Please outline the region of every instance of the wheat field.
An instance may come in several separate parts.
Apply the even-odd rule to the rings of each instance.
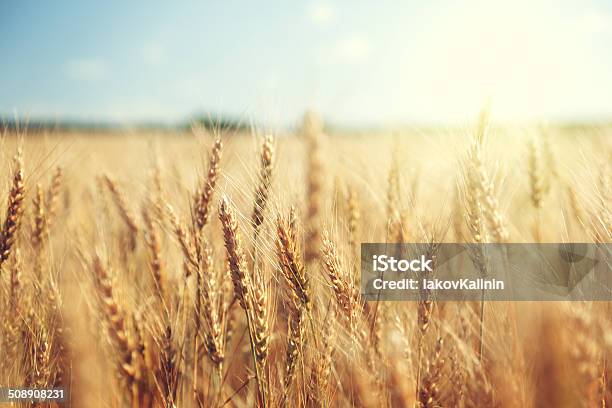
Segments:
[[[295,130],[284,133],[194,129],[189,132],[124,131],[92,133],[6,129],[2,136],[0,267],[0,386],[68,389],[67,407],[611,407],[612,315],[609,302],[363,302],[360,293],[360,243],[369,242],[608,242],[612,241],[612,129],[604,126],[575,128],[497,126],[484,116],[465,128],[350,134],[325,130],[319,118],[309,112]]]

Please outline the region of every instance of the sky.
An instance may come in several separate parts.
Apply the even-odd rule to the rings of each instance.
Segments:
[[[276,125],[292,124],[307,108],[317,110],[331,123],[353,126],[419,122],[446,123],[472,119],[485,104],[490,104],[494,116],[500,120],[525,121],[612,119],[612,2],[603,0],[423,1],[195,1],[110,1],[100,2],[68,1],[43,2],[7,0],[0,3],[0,116],[40,119],[128,123],[147,121],[174,123],[203,112]]]

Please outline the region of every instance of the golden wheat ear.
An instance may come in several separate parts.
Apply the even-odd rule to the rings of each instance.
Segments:
[[[320,216],[322,203],[323,177],[324,179],[320,142],[322,131],[320,121],[314,113],[308,112],[304,117],[302,127],[302,132],[306,142],[307,165],[306,172],[306,200],[307,204],[306,217],[305,262],[310,267],[314,266],[319,258],[321,238]]]
[[[104,175],[104,181],[113,198],[121,218],[127,226],[130,233],[130,246],[133,251],[136,247],[138,234],[140,229],[135,217],[132,212],[127,203],[127,200],[116,181],[108,175]]]
[[[247,269],[247,262],[242,247],[242,241],[238,229],[238,225],[234,212],[230,207],[227,197],[223,197],[219,209],[219,216],[223,229],[224,241],[235,295],[243,309],[247,310],[250,306],[249,300],[247,295],[250,285],[249,275]]]
[[[94,274],[94,281],[98,296],[101,312],[105,322],[106,330],[114,350],[117,354],[116,364],[120,377],[124,383],[132,399],[138,399],[139,395],[132,395],[131,391],[136,390],[137,375],[136,368],[133,361],[133,347],[130,343],[130,334],[128,331],[127,323],[125,314],[121,306],[117,302],[112,280],[107,271],[106,267],[101,259],[97,256],[95,256],[92,263],[92,267]]]
[[[310,304],[310,292],[308,278],[302,258],[292,222],[291,214],[290,219],[286,220],[279,216],[277,220],[277,241],[276,239],[278,261],[281,267],[280,270],[290,290],[290,294],[296,303],[308,308]]]
[[[21,224],[21,220],[23,212],[23,203],[25,196],[24,175],[21,149],[18,150],[14,160],[15,169],[13,175],[13,180],[11,189],[9,193],[7,208],[5,217],[0,235],[0,267],[9,257],[19,229]]]
[[[252,277],[249,273],[245,255],[243,251],[241,238],[234,210],[230,207],[229,200],[224,195],[219,208],[219,216],[223,229],[223,233],[228,262],[234,289],[234,293],[245,313],[250,338],[251,350],[258,388],[258,399],[264,406],[269,398],[268,375],[266,367],[269,348],[269,330],[268,295],[267,282],[260,276],[256,275]]]
[[[220,165],[222,154],[223,145],[220,139],[218,137],[212,146],[209,158],[208,172],[202,186],[200,187],[195,196],[194,202],[195,214],[195,224],[198,230],[202,230],[209,220],[210,216],[210,209],[215,188],[220,169]]]
[[[36,194],[33,200],[33,204],[34,216],[32,222],[32,232],[31,239],[32,245],[35,249],[38,252],[43,244],[47,226],[47,218],[45,210],[46,208],[44,192],[41,184],[39,183],[36,187]]]
[[[264,221],[264,213],[270,192],[272,180],[274,161],[274,149],[272,136],[266,136],[260,154],[260,166],[259,181],[255,191],[254,206],[252,216],[252,223],[255,237],[257,237],[259,229]]]
[[[192,235],[189,234],[184,225],[179,219],[173,207],[169,204],[167,204],[166,209],[171,225],[184,257],[185,265],[185,272],[186,278],[199,268],[199,264]]]
[[[142,216],[145,228],[144,231],[145,239],[150,259],[149,264],[153,279],[155,294],[162,305],[166,297],[166,278],[164,264],[162,256],[161,240],[157,225],[152,216],[152,204],[148,201],[143,205],[142,212]]]
[[[365,333],[362,326],[363,310],[360,306],[359,294],[354,282],[345,269],[338,254],[336,244],[331,240],[327,231],[323,232],[323,246],[322,250],[323,258],[323,263],[327,272],[327,276],[329,280],[338,305],[338,309],[342,312],[344,317],[347,322],[349,330],[356,336],[355,340],[365,338]]]
[[[44,200],[46,207],[45,209],[47,214],[47,227],[51,226],[54,220],[57,211],[57,207],[60,196],[62,191],[63,175],[63,171],[62,167],[58,166],[53,174],[50,185],[46,193]]]

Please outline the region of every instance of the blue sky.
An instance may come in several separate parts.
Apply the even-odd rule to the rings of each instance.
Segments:
[[[0,5],[0,115],[54,119],[64,118],[125,123],[148,120],[169,122],[183,120],[198,112],[215,112],[277,125],[289,124],[312,107],[334,122],[348,125],[462,121],[470,119],[489,100],[496,117],[507,120],[538,120],[612,118],[612,5],[603,1],[538,0],[494,1],[382,1],[374,2],[357,1],[167,2],[108,1],[104,2],[61,1],[53,2],[3,1]]]

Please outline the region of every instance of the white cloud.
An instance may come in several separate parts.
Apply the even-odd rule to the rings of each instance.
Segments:
[[[319,26],[324,26],[328,25],[333,22],[334,18],[334,10],[331,4],[327,2],[323,1],[318,1],[311,4],[308,9],[308,17],[310,21]]]
[[[70,78],[82,81],[96,81],[101,80],[107,77],[109,71],[108,68],[108,64],[102,58],[82,58],[69,61],[66,65],[66,72]]]
[[[165,47],[159,44],[151,43],[142,48],[142,56],[145,62],[150,65],[155,66],[159,65],[166,61],[167,57],[167,53]]]

